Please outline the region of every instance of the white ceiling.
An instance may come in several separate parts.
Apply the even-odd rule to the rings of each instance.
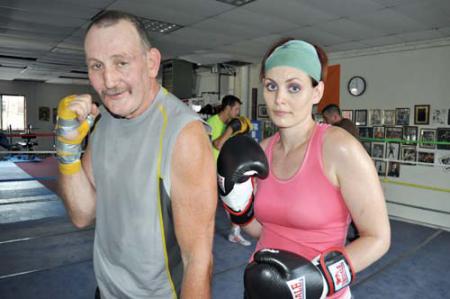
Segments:
[[[323,46],[329,54],[420,41],[437,40],[450,37],[450,0],[257,0],[241,7],[237,7],[213,0],[15,0],[0,0],[0,80],[39,80],[55,83],[87,83],[82,43],[84,31],[91,18],[104,9],[116,9],[130,12],[139,16],[177,24],[184,27],[169,34],[151,33],[153,44],[161,50],[164,59],[178,58],[205,65],[230,61],[258,62],[269,45],[280,38],[288,36],[305,39]]]

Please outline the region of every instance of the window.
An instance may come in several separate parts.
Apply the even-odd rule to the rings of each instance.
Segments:
[[[11,127],[12,130],[25,130],[26,118],[26,105],[24,96],[10,95],[1,95],[0,101],[1,117],[1,130],[7,130]]]

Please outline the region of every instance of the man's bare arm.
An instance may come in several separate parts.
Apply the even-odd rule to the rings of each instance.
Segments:
[[[214,223],[217,198],[216,168],[209,139],[202,124],[196,121],[191,123],[184,128],[177,140],[173,155],[171,177],[172,184],[171,191],[172,203],[176,236],[181,249],[184,266],[184,273],[181,298],[210,298],[211,294],[210,288],[212,267],[212,246],[214,230]]]
[[[93,179],[91,161],[90,147],[88,146],[82,158],[82,167],[80,171],[74,174],[68,175],[59,173],[59,181],[60,193],[63,198],[66,209],[72,222],[76,227],[81,228],[85,227],[91,224],[95,218],[96,198],[95,188],[93,183]]]

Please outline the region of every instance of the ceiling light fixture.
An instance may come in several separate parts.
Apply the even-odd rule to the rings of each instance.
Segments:
[[[256,1],[254,0],[217,0],[215,1],[221,2],[235,6],[242,6],[250,3]]]
[[[140,18],[140,20],[146,30],[152,32],[156,32],[165,34],[170,33],[182,28],[183,26],[177,24],[169,23],[157,20],[155,20],[144,18]]]

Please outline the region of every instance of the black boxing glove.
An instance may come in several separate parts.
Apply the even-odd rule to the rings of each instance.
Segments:
[[[254,254],[254,260],[246,266],[244,277],[244,282],[246,297],[248,299],[290,299],[295,298],[318,299],[326,298],[328,290],[323,276],[320,270],[306,258],[288,251],[272,249],[263,249]]]
[[[252,177],[258,177],[264,180],[268,175],[268,163],[264,152],[257,142],[253,138],[243,135],[236,135],[225,142],[219,154],[217,164],[218,175],[219,195],[230,215],[230,219],[234,224],[244,225],[253,219],[253,188]]]
[[[271,298],[282,299],[300,298],[315,299],[322,299],[327,297],[347,286],[354,280],[354,272],[349,261],[342,248],[330,248],[311,262],[307,259],[301,256],[288,251],[271,249],[263,249],[257,252],[254,256],[254,260],[246,268],[244,276],[245,291],[248,299],[267,299]]]
[[[243,134],[248,133],[251,129],[252,127],[251,122],[247,117],[243,116],[239,116],[238,118],[232,118],[228,124],[227,129],[229,126],[232,130],[232,136],[239,134]]]
[[[351,284],[354,279],[355,273],[351,264],[350,260],[347,255],[343,248],[336,247],[332,247],[323,252],[311,262],[320,269],[327,283],[328,291],[328,295],[331,295],[337,292]]]

